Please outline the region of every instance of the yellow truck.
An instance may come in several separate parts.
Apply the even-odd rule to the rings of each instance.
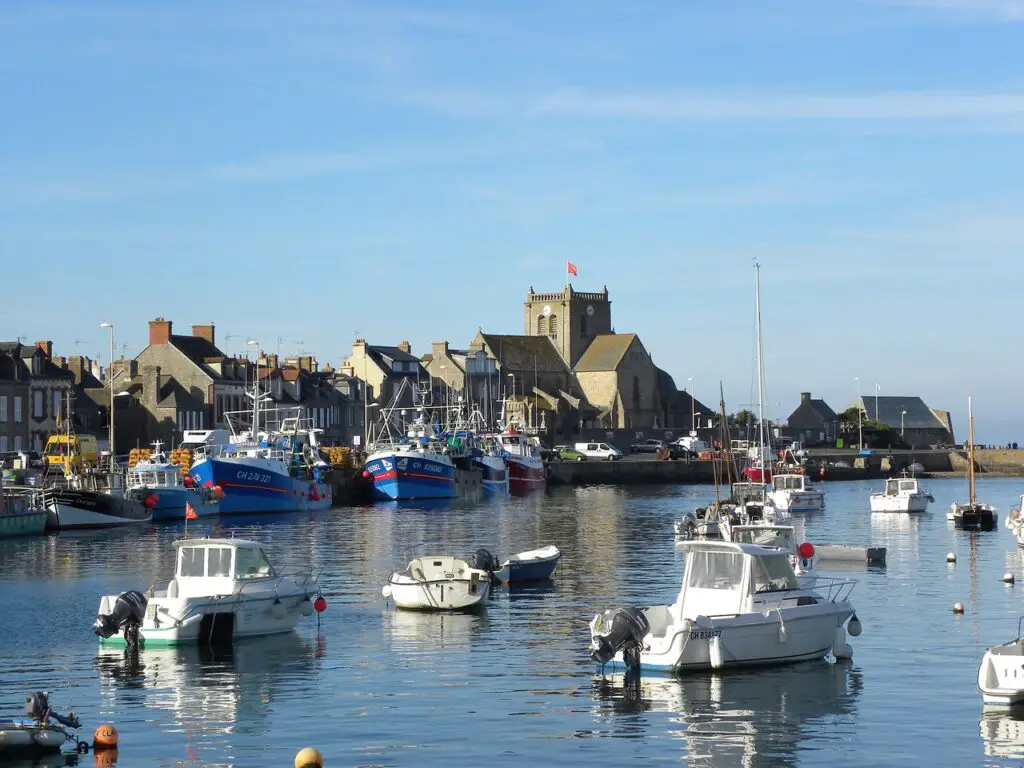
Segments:
[[[88,467],[97,467],[99,458],[99,453],[96,438],[87,434],[77,435],[55,434],[50,436],[45,447],[43,457],[47,464],[47,473],[61,471],[66,475],[79,472]]]

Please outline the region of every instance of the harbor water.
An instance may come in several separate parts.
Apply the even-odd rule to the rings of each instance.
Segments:
[[[99,723],[114,722],[122,737],[117,764],[124,766],[290,766],[298,749],[313,745],[326,756],[326,766],[579,765],[623,766],[637,761],[700,765],[1018,765],[1024,758],[1024,714],[985,710],[975,682],[985,648],[1014,637],[1024,606],[1024,556],[1002,524],[1022,489],[1020,480],[981,478],[978,497],[999,508],[999,530],[977,534],[954,530],[945,512],[967,493],[963,479],[922,481],[936,502],[920,516],[871,514],[867,498],[882,482],[827,483],[825,511],[797,517],[799,541],[887,546],[887,566],[819,563],[818,570],[859,579],[852,598],[864,627],[850,663],[813,662],[782,668],[674,678],[645,674],[636,685],[600,673],[588,658],[588,620],[607,607],[673,602],[684,562],[674,551],[672,524],[687,509],[712,499],[710,486],[564,488],[508,500],[390,505],[188,523],[188,535],[233,535],[261,540],[277,564],[321,566],[328,611],[285,636],[238,643],[228,652],[206,648],[146,649],[135,664],[119,649],[100,649],[91,629],[100,595],[142,587],[171,574],[171,542],[185,535],[184,522],[0,542],[0,717],[19,716],[27,692],[44,689],[58,711],[76,710],[86,738]],[[562,560],[551,584],[496,590],[482,615],[425,615],[398,612],[381,597],[381,585],[425,543],[424,552],[467,555],[484,546],[500,557],[551,543],[562,549]],[[1017,585],[1003,585],[1004,572],[1015,574]],[[81,766],[94,766],[92,754],[77,758]],[[950,608],[959,600],[967,612],[955,616]],[[64,765],[53,760],[13,765]]]

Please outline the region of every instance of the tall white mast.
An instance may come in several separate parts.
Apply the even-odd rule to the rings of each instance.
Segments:
[[[758,437],[759,459],[763,467],[765,455],[764,403],[764,387],[763,348],[761,322],[760,297],[760,284],[759,277],[760,263],[755,261],[755,297],[756,319],[757,367],[759,409],[758,418],[759,423],[758,430]]]

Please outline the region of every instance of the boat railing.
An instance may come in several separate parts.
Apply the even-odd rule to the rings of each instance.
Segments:
[[[830,602],[842,602],[849,599],[857,583],[854,579],[841,578],[815,575],[804,577],[801,588],[808,589],[821,593]]]
[[[289,566],[279,569],[275,569],[273,573],[263,577],[247,580],[235,589],[234,596],[243,597],[247,588],[251,587],[255,589],[258,586],[266,586],[268,581],[273,581],[275,595],[283,579],[289,579],[301,588],[317,583],[322,573],[322,569],[310,569],[299,566]]]

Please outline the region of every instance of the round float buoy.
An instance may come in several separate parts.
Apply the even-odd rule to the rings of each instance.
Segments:
[[[100,725],[94,732],[93,739],[93,746],[94,750],[98,750],[113,749],[117,747],[119,740],[119,735],[116,727],[111,723]]]
[[[1007,584],[1013,584],[1015,580],[1014,574],[1008,572],[1003,575],[1003,582]]]
[[[950,552],[946,555],[946,559],[947,563],[955,563],[957,559],[956,554],[952,552]]]
[[[327,602],[321,593],[316,598],[313,603],[314,610],[318,613],[324,613],[327,609]]]
[[[953,606],[953,612],[956,614],[963,614],[965,609],[963,603],[957,601]]]
[[[803,542],[798,549],[798,553],[801,559],[810,559],[814,557],[815,551],[814,545],[809,542]]]
[[[186,474],[183,478],[183,485],[187,488],[191,488],[194,486],[194,482],[190,474]]]
[[[370,477],[370,474],[368,470],[363,470],[362,475],[363,478],[366,479]]]
[[[307,747],[299,751],[296,755],[294,762],[295,768],[322,768],[323,764],[323,756],[316,748]]]
[[[151,493],[147,495],[143,503],[146,507],[151,509],[155,507],[159,500],[159,496],[155,493]]]

